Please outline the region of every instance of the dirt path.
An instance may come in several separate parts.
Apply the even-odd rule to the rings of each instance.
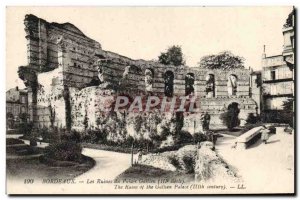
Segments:
[[[113,188],[113,184],[101,183],[96,183],[101,179],[104,183],[105,181],[112,182],[120,174],[130,167],[131,161],[131,155],[129,154],[115,152],[88,148],[83,148],[82,153],[87,156],[93,158],[96,162],[95,166],[90,170],[75,178],[77,184],[72,185],[64,184],[60,185],[58,188],[56,184],[41,184],[41,180],[35,180],[35,184],[29,185],[24,185],[24,177],[17,179],[7,180],[7,183],[9,190],[8,192],[17,194],[20,193],[28,193],[37,194],[41,193],[48,194],[66,193],[73,194],[90,194],[90,191],[102,193],[109,193]],[[7,135],[6,138],[17,138],[22,135]],[[49,145],[47,143],[38,144],[38,146],[43,148]],[[29,144],[29,140],[23,140],[25,144]]]
[[[82,180],[91,179],[113,179],[116,177],[128,168],[130,167],[131,158],[130,154],[115,152],[95,149],[87,148],[83,148],[82,154],[92,158],[96,161],[96,165],[91,169],[85,173],[76,178],[79,180],[82,179]],[[48,143],[43,143],[45,142],[39,143],[38,141],[38,147],[42,147],[43,148],[49,145]],[[7,138],[18,138],[23,135],[7,135]],[[27,140],[23,140],[25,143],[29,145],[29,141]]]
[[[131,159],[130,154],[121,153],[109,151],[99,150],[87,148],[84,148],[82,153],[87,156],[92,158],[96,161],[96,165],[91,169],[77,178],[78,180],[83,179],[89,179],[87,178],[94,179],[96,178],[101,179],[113,179],[116,177],[128,168],[129,168],[131,163],[130,164]]]
[[[217,140],[216,150],[221,157],[230,165],[237,169],[238,174],[242,177],[247,188],[251,192],[277,192],[282,193],[289,192],[293,192],[294,170],[294,136],[283,132],[283,128],[277,128],[277,134],[271,136],[268,144],[263,144],[260,140],[245,150],[235,149],[232,146],[235,137],[225,135]]]

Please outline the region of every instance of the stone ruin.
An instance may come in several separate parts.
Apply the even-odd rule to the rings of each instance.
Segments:
[[[100,43],[88,37],[72,24],[68,23],[50,23],[33,15],[27,15],[24,20],[27,43],[28,62],[26,66],[19,67],[19,74],[28,88],[29,108],[30,117],[37,127],[48,127],[52,125],[64,128],[82,130],[86,128],[83,121],[87,120],[87,128],[93,128],[97,126],[97,120],[101,113],[98,106],[104,104],[103,97],[120,94],[135,95],[139,94],[148,95],[156,95],[160,97],[184,96],[191,95],[197,96],[196,107],[204,112],[208,112],[211,116],[211,125],[216,126],[223,126],[219,116],[227,110],[229,105],[234,102],[238,104],[240,109],[239,119],[244,123],[249,113],[257,113],[257,103],[249,97],[250,85],[250,73],[249,69],[213,70],[183,66],[166,66],[154,61],[134,60],[112,52],[103,50]],[[200,128],[200,113],[185,113],[183,129],[193,132]]]

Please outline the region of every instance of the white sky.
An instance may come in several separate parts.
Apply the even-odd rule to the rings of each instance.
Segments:
[[[7,79],[6,89],[14,87],[18,84],[20,87],[24,87],[22,81],[18,79],[17,70],[19,66],[27,64],[26,41],[23,21],[25,14],[33,14],[50,22],[56,22],[61,23],[70,22],[80,29],[87,36],[99,42],[104,50],[109,50],[134,59],[143,59],[147,60],[156,59],[160,53],[173,44],[181,46],[188,66],[196,66],[202,56],[219,53],[220,51],[229,50],[233,53],[245,58],[245,67],[250,66],[256,70],[261,69],[261,60],[263,45],[266,45],[266,51],[267,55],[274,55],[281,54],[283,42],[282,27],[288,15],[291,11],[293,7],[222,7],[224,8],[212,7],[207,8],[201,7],[196,8],[190,7],[183,8],[177,7],[162,7],[158,8],[148,7],[107,7],[103,8],[97,7],[76,7],[70,8],[64,7],[11,7],[7,9],[6,74]]]

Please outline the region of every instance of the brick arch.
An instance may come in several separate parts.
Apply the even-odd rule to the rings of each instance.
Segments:
[[[174,92],[174,83],[175,75],[174,71],[168,70],[166,70],[163,75],[163,78],[165,83],[164,92],[166,96],[171,97],[173,96]]]
[[[195,93],[195,74],[191,72],[187,72],[189,73],[186,73],[184,77],[185,81],[185,95],[189,95],[193,93]]]
[[[205,89],[206,97],[211,98],[211,97],[215,97],[216,95],[216,76],[214,72],[210,73],[210,71],[208,71],[205,76],[204,79],[205,77]]]
[[[237,98],[238,99],[233,99],[225,103],[225,106],[227,110],[228,106],[232,104],[233,103],[237,103],[238,104],[238,108],[241,109],[242,109],[241,106],[241,101]]]
[[[175,72],[179,69],[175,67],[166,66],[162,66],[164,67],[160,67],[163,68],[163,73],[166,73],[168,71],[172,71],[173,73],[177,73]]]
[[[147,70],[150,70],[152,73],[152,77],[154,78],[155,77],[155,73],[153,67],[145,67],[142,72],[144,76]]]
[[[237,75],[233,73],[228,73],[227,76],[227,83],[228,95],[231,96],[236,96],[237,94],[238,85],[239,79]],[[229,77],[233,76],[237,79],[236,80],[235,82]]]
[[[153,91],[154,75],[154,70],[150,68],[147,68],[143,70],[143,74],[145,87],[145,91],[147,92],[151,92]]]
[[[239,76],[235,73],[231,72],[229,72],[226,77],[227,77],[227,79],[232,75],[236,77],[237,79],[238,80],[239,80]]]

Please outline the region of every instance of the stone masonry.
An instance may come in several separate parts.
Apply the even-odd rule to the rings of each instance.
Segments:
[[[27,42],[28,64],[19,68],[22,73],[20,77],[28,88],[29,104],[29,111],[31,118],[38,127],[49,126],[53,125],[69,129],[83,129],[84,115],[88,115],[88,125],[91,129],[96,126],[96,121],[99,114],[99,105],[103,103],[103,97],[118,94],[136,95],[141,94],[150,94],[160,96],[183,96],[192,94],[198,97],[196,105],[203,112],[208,112],[211,116],[211,123],[219,127],[222,123],[219,118],[220,114],[226,111],[230,103],[234,102],[238,103],[241,110],[239,117],[244,123],[249,113],[256,113],[257,105],[255,101],[249,97],[250,85],[250,71],[246,69],[220,70],[212,70],[182,66],[166,66],[153,61],[135,60],[102,49],[101,44],[94,40],[87,37],[80,30],[70,23],[61,24],[48,22],[33,15],[26,15],[24,22]],[[191,131],[194,123],[199,122],[200,113],[186,114],[184,128]],[[230,76],[234,76],[236,80],[233,93],[229,91]],[[208,77],[213,77],[212,87],[214,91],[209,95],[207,91],[208,83]],[[187,76],[192,77],[193,81],[187,84]]]

